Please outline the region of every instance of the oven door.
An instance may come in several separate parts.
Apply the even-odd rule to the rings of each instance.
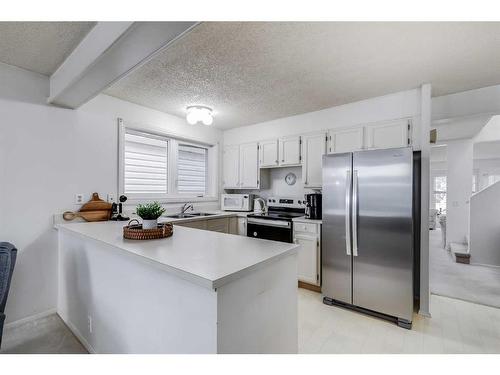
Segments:
[[[248,218],[247,221],[247,236],[250,237],[265,239],[284,242],[293,243],[292,227],[292,223],[290,221],[266,219]]]

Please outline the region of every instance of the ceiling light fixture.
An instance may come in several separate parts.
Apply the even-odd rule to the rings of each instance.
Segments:
[[[201,121],[204,125],[211,125],[213,122],[213,111],[211,108],[204,106],[188,106],[186,109],[186,119],[189,124],[193,125]]]

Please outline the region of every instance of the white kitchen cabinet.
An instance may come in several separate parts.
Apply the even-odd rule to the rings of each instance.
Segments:
[[[255,143],[251,143],[240,145],[240,161],[239,174],[240,178],[239,187],[242,188],[259,188],[259,178],[258,155],[258,145],[255,141]]]
[[[322,158],[326,151],[326,133],[322,132],[308,135],[302,137],[302,154],[304,159],[303,164],[303,182],[305,187],[312,188],[318,188],[322,187]]]
[[[300,245],[298,252],[298,280],[305,283],[317,286],[320,286],[321,276],[321,249],[320,245],[321,241],[321,224],[311,223],[295,222],[293,223],[294,239],[294,243]]]
[[[407,119],[401,119],[399,120],[388,121],[382,123],[370,124],[366,126],[366,148],[375,149],[380,149],[400,147],[404,147],[411,144],[411,121]]]
[[[240,167],[239,158],[240,148],[239,144],[234,146],[225,146],[223,154],[223,184],[224,188],[239,188],[239,171]]]
[[[259,142],[259,163],[260,167],[275,167],[279,165],[278,159],[279,155],[278,154],[278,140],[272,140],[270,141],[265,141]]]
[[[360,150],[364,148],[364,127],[355,127],[335,129],[331,129],[328,134],[329,145],[328,148],[328,153],[350,152]]]
[[[279,139],[279,166],[289,166],[300,165],[301,161],[301,136],[293,136],[291,137],[284,137]]]
[[[254,142],[240,145],[228,146],[224,147],[223,168],[223,187],[226,189],[259,189],[258,143]]]
[[[238,222],[237,234],[242,236],[246,236],[247,234],[247,218],[245,217],[239,217],[237,218]]]

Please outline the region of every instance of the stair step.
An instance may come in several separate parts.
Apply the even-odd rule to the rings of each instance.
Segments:
[[[470,257],[469,248],[467,243],[450,243],[450,249],[457,263],[470,264]]]

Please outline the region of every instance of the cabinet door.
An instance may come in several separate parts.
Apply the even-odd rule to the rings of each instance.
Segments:
[[[315,285],[319,285],[318,258],[318,238],[314,236],[300,234],[296,234],[294,242],[300,246],[298,253],[298,280]]]
[[[381,123],[367,125],[366,128],[367,148],[373,148],[378,149],[404,147],[411,144],[410,134],[411,124],[409,120],[397,120]]]
[[[284,137],[279,140],[279,165],[283,166],[292,165],[299,165],[301,162],[301,136],[295,136],[293,137]]]
[[[197,221],[182,222],[178,223],[174,223],[174,225],[179,225],[181,226],[193,228],[206,230],[207,228],[207,220],[195,220]]]
[[[223,233],[228,233],[229,231],[229,222],[228,218],[220,218],[216,219],[211,219],[207,220],[207,230],[212,231]]]
[[[238,235],[246,236],[247,234],[247,219],[242,217],[239,217],[238,220]]]
[[[364,149],[364,127],[355,127],[351,128],[333,129],[329,131],[329,146],[328,153],[334,153],[349,152]]]
[[[239,188],[239,145],[234,146],[228,146],[224,148],[223,157],[223,188]]]
[[[259,188],[259,183],[258,179],[259,175],[258,160],[258,143],[249,143],[247,144],[240,145],[240,167],[239,169],[240,173],[240,177],[239,188]]]
[[[304,158],[303,167],[303,178],[304,186],[314,188],[322,187],[322,158],[326,151],[326,144],[325,133],[319,133],[317,134],[304,136],[302,140],[302,154]]]
[[[278,140],[273,140],[271,141],[264,141],[259,143],[259,163],[260,167],[273,167],[278,165]]]
[[[236,217],[232,217],[228,218],[229,225],[229,229],[228,233],[230,234],[237,235],[238,233],[238,218]]]

